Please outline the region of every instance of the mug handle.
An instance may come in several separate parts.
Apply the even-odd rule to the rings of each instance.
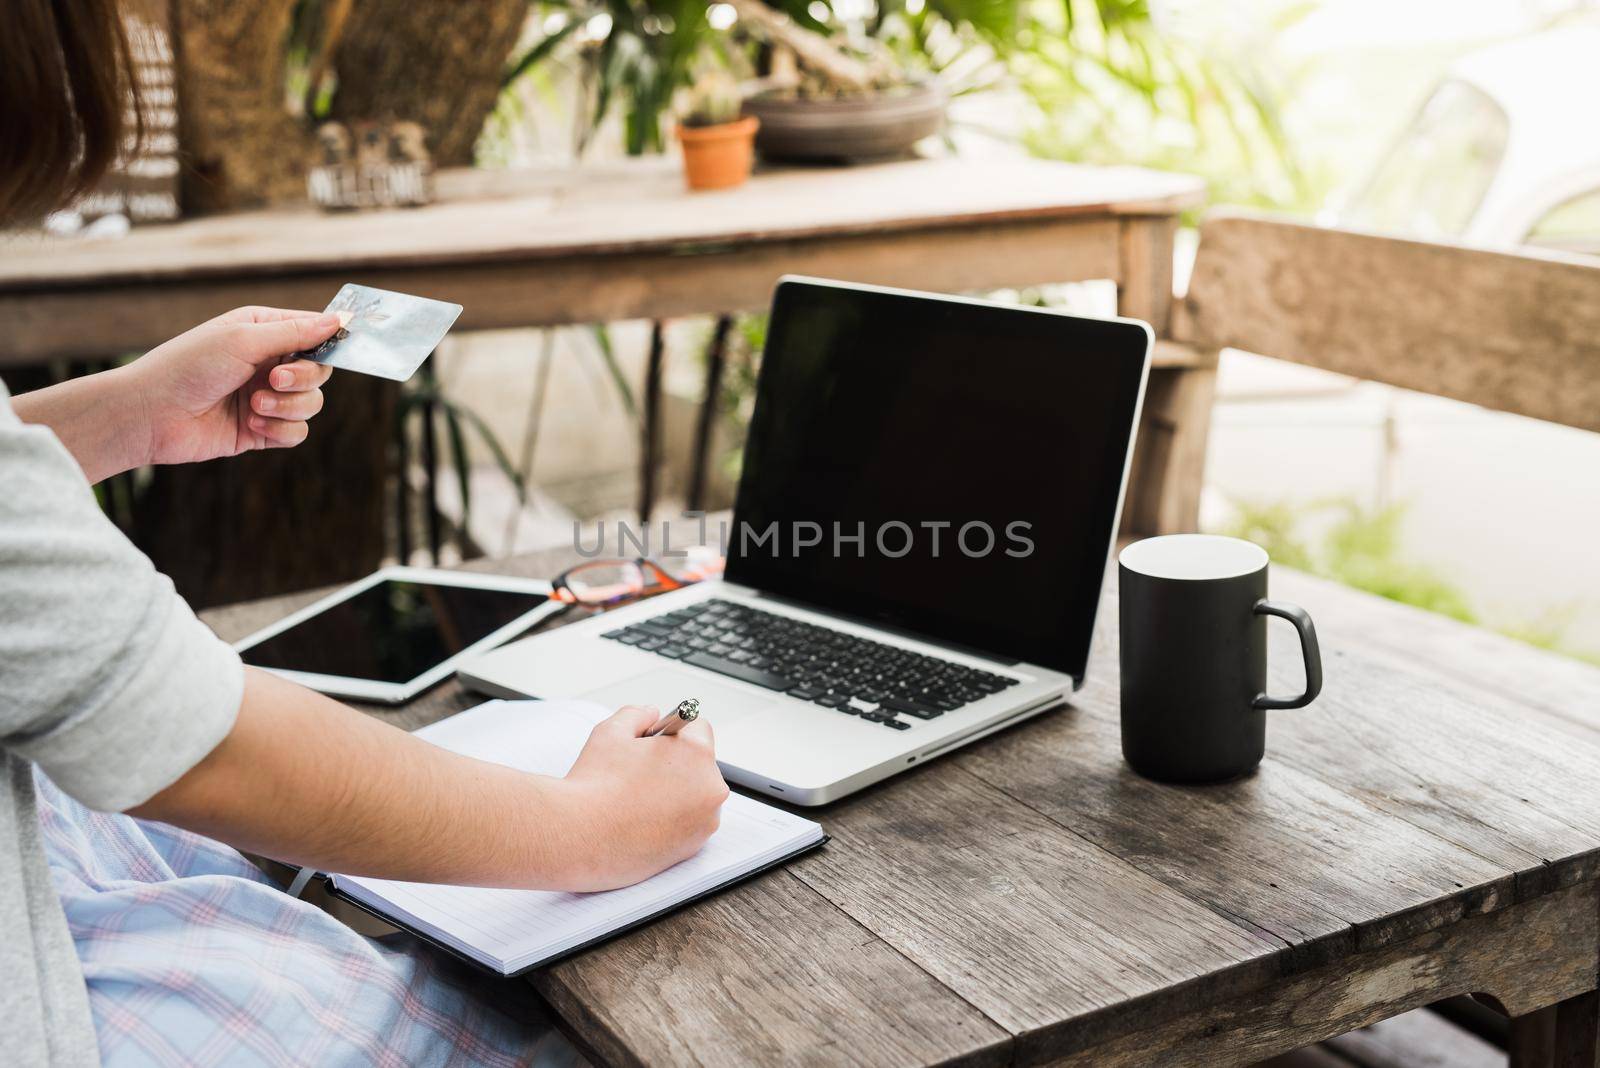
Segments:
[[[1306,688],[1302,694],[1289,698],[1277,698],[1264,693],[1257,695],[1252,702],[1253,707],[1260,709],[1297,709],[1310,704],[1320,693],[1322,682],[1320,651],[1314,624],[1304,609],[1292,603],[1260,599],[1253,606],[1253,614],[1277,616],[1293,623],[1299,635],[1305,668]]]

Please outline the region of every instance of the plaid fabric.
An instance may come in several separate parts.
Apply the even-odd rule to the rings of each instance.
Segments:
[[[414,1065],[565,1068],[585,1063],[534,1008],[529,998],[529,1022],[515,1022],[472,993],[466,970],[406,937],[376,940],[363,937],[312,905],[290,898],[235,850],[220,843],[165,825],[89,810],[61,792],[36,770],[40,818],[51,870],[83,968],[103,1061],[107,1066],[191,1066]]]

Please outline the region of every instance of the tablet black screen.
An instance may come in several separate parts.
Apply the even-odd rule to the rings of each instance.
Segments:
[[[379,583],[241,652],[244,662],[255,666],[398,684],[407,683],[548,600],[545,594],[433,584],[391,579]]]

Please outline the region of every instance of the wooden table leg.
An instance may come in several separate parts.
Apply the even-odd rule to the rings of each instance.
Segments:
[[[1173,294],[1174,239],[1178,220],[1171,216],[1136,216],[1122,219],[1119,238],[1118,314],[1147,321],[1159,337],[1169,336]]]
[[[1511,1019],[1509,1068],[1597,1068],[1600,1064],[1600,992],[1590,991],[1541,1010]]]
[[[691,476],[687,499],[687,509],[694,512],[703,509],[711,448],[721,384],[726,360],[727,341],[733,322],[733,316],[724,314],[717,318],[712,338],[706,353],[706,371],[703,397],[698,415],[691,460]]]
[[[411,536],[411,488],[409,479],[410,465],[410,441],[408,435],[407,421],[397,412],[393,425],[397,477],[395,503],[396,534],[398,546],[398,558],[401,565],[411,564],[412,543]]]
[[[1216,380],[1215,366],[1153,370],[1148,385],[1122,520],[1124,534],[1144,536],[1197,531],[1200,500]]]
[[[655,504],[657,471],[660,453],[660,408],[664,351],[664,323],[657,319],[652,324],[652,330],[641,405],[641,448],[638,510],[641,524],[648,525]]]
[[[1556,1007],[1552,1006],[1539,1011],[1511,1018],[1508,1050],[1509,1058],[1509,1068],[1549,1068],[1553,1064],[1554,1054]]]
[[[438,467],[439,463],[436,420],[438,416],[437,394],[438,386],[434,361],[431,357],[424,364],[419,374],[428,398],[421,404],[420,453],[424,471],[424,492],[426,504],[425,523],[431,564],[436,567],[440,564],[443,540],[440,505],[438,494]],[[463,485],[460,489],[464,499],[468,488]]]
[[[1554,1026],[1553,1063],[1556,1068],[1600,1068],[1600,989],[1596,989],[1568,998],[1554,1006]],[[1596,986],[1600,987],[1600,960],[1596,960],[1594,971]]]
[[[1215,382],[1214,358],[1208,367],[1164,369],[1151,373],[1122,522],[1124,534],[1150,535],[1197,530],[1200,495]],[[1170,336],[1173,314],[1173,256],[1177,219],[1170,217],[1132,217],[1122,221],[1119,244],[1118,312],[1150,323],[1158,338]]]
[[[1600,991],[1591,991],[1560,1003],[1556,1006],[1554,1052],[1554,1068],[1600,1068]]]

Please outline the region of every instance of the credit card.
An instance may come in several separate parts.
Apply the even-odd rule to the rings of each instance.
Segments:
[[[408,379],[440,343],[463,309],[461,305],[353,284],[345,284],[325,310],[339,315],[341,327],[334,335],[315,348],[297,356],[336,368],[401,381]]]

